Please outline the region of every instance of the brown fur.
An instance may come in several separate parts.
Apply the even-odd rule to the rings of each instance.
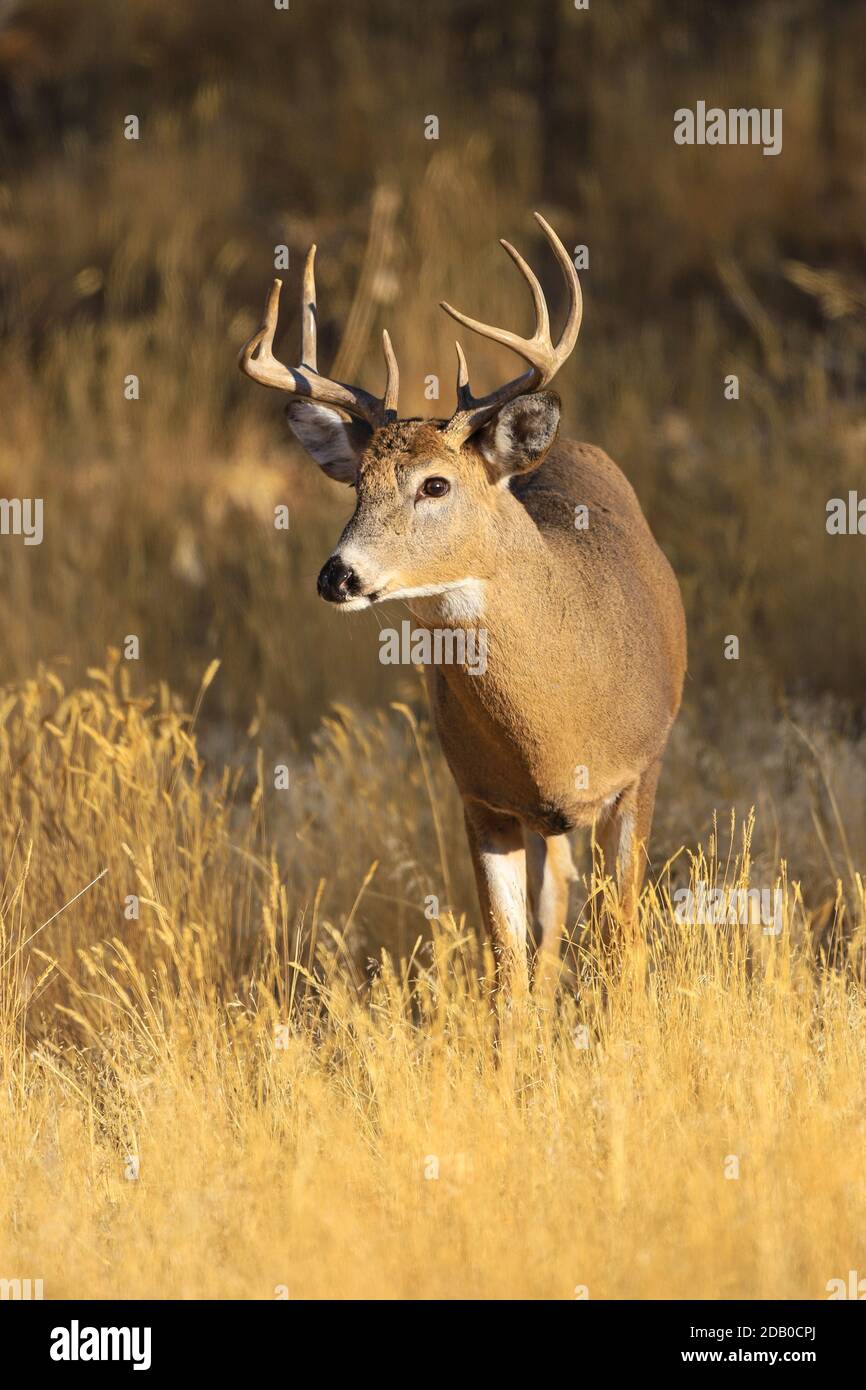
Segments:
[[[678,587],[668,563],[652,537],[631,486],[607,456],[591,446],[565,443],[555,446],[540,469],[525,482],[498,493],[473,546],[472,572],[496,577],[487,589],[482,621],[488,632],[487,672],[472,676],[459,666],[437,667],[430,673],[437,724],[449,764],[463,795],[512,814],[543,835],[590,824],[610,797],[624,789],[660,757],[680,701],[685,664],[685,627]],[[575,504],[589,507],[589,530],[579,532],[574,525]],[[575,768],[588,768],[589,789],[577,790]]]
[[[568,441],[556,442],[536,468],[497,482],[477,443],[453,447],[435,422],[400,422],[377,431],[359,461],[358,507],[340,542],[338,553],[363,557],[364,573],[378,600],[399,589],[472,580],[484,585],[480,611],[463,613],[452,592],[406,600],[419,623],[432,627],[484,627],[488,643],[486,672],[474,675],[460,665],[434,666],[427,672],[438,736],[464,802],[481,898],[499,956],[522,952],[513,904],[503,909],[487,870],[478,869],[485,850],[493,856],[493,878],[501,866],[521,879],[523,847],[534,834],[547,842],[576,827],[596,824],[607,870],[618,878],[630,903],[639,884],[661,755],[679,706],[686,663],[685,623],[678,585],[644,518],[633,489],[617,466],[597,447]],[[446,476],[452,484],[449,503],[424,503],[432,515],[420,521],[412,501],[420,478]],[[547,856],[549,910],[561,917],[570,864],[559,850]],[[545,943],[553,947],[565,922],[539,922]],[[537,914],[546,862],[542,854],[533,896]],[[588,530],[575,528],[576,505],[588,507]],[[581,787],[577,768],[587,768],[588,788]],[[540,863],[536,845],[529,862]]]

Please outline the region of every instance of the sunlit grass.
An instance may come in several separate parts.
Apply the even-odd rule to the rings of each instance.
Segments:
[[[639,928],[602,947],[596,925],[604,884],[574,919],[558,998],[496,1017],[490,957],[459,910],[413,935],[401,960],[355,939],[380,870],[372,863],[345,878],[339,827],[329,839],[335,894],[310,823],[342,795],[334,768],[359,777],[349,713],[336,752],[292,792],[302,803],[291,835],[266,830],[273,797],[263,772],[220,774],[201,765],[192,722],[165,691],[151,703],[131,694],[122,666],[67,694],[50,673],[0,696],[2,890],[0,894],[0,1276],[43,1278],[46,1297],[520,1297],[757,1297],[825,1297],[827,1281],[863,1264],[866,1223],[864,1083],[866,1052],[861,900],[829,966],[795,886],[780,868],[784,928],[777,937],[749,927],[678,923],[670,894],[689,878],[685,851],[648,886]],[[741,827],[734,852],[693,857],[690,881],[747,886],[750,827]],[[364,811],[389,826],[402,785],[393,771],[369,789]],[[309,889],[283,857],[300,834],[317,871]],[[443,854],[454,854],[459,896],[465,892],[444,803]],[[106,875],[41,931],[40,926],[105,868]]]

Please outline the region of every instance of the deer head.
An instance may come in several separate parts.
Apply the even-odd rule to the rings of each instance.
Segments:
[[[286,414],[294,434],[328,476],[356,487],[357,508],[317,580],[320,596],[350,611],[389,598],[409,598],[461,588],[473,579],[484,579],[488,542],[506,527],[511,481],[538,468],[557,436],[560,416],[560,398],[546,389],[574,347],[582,320],[582,299],[578,278],[569,255],[550,225],[535,213],[566,279],[569,297],[568,318],[557,345],[552,343],[547,305],[538,278],[511,244],[501,243],[528,282],[535,307],[536,327],[531,339],[473,320],[443,302],[441,308],[468,329],[512,349],[529,365],[522,374],[482,398],[471,394],[466,358],[458,342],[457,406],[449,420],[397,419],[399,372],[390,337],[382,334],[388,378],[382,398],[318,375],[316,342],[315,245],[308,254],[303,279],[301,363],[289,369],[272,355],[282,281],[273,282],[261,327],[240,352],[239,366],[251,379],[291,394]]]

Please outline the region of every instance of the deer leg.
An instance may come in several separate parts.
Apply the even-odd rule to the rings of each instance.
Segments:
[[[533,832],[527,832],[525,838],[529,900],[538,951],[558,959],[562,935],[566,925],[568,909],[569,886],[576,876],[568,837],[564,835],[545,837]]]
[[[647,847],[652,823],[656,791],[661,765],[660,761],[651,765],[634,784],[624,789],[597,829],[595,839],[596,860],[601,873],[608,875],[617,882],[624,919],[631,921],[634,917],[647,863]]]
[[[483,920],[492,942],[497,968],[497,981],[506,993],[524,992],[528,981],[526,949],[526,860],[521,823],[516,818],[496,812],[481,803],[473,801],[465,804],[465,820]]]

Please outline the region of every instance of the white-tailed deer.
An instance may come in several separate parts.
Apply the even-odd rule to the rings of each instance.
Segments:
[[[463,326],[512,349],[529,364],[523,374],[481,399],[471,395],[466,360],[458,343],[457,408],[449,420],[397,419],[398,368],[389,337],[383,334],[388,381],[382,399],[318,375],[313,247],[308,255],[303,282],[301,363],[290,370],[272,356],[281,281],[271,288],[262,327],[240,352],[240,368],[257,382],[291,393],[287,416],[294,434],[329,476],[356,487],[356,510],[317,579],[320,596],[348,612],[391,599],[405,599],[419,626],[486,629],[486,669],[472,673],[458,664],[426,668],[436,726],[462,801],[480,901],[501,974],[513,983],[526,979],[527,884],[542,951],[559,951],[573,867],[567,832],[593,825],[606,870],[618,880],[627,913],[633,910],[640,887],[662,753],[680,703],[686,658],[685,622],[678,585],[625,476],[598,447],[559,439],[560,399],[546,388],[575,345],[582,316],[582,295],[572,260],[551,227],[536,214],[565,277],[570,301],[566,325],[555,347],[539,280],[512,245],[502,244],[530,284],[537,324],[530,339],[474,321],[444,303],[442,307]]]

